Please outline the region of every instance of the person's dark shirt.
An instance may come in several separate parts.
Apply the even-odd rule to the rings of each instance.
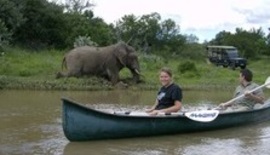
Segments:
[[[159,91],[157,95],[158,105],[154,108],[157,110],[168,108],[172,106],[174,106],[174,102],[177,100],[181,102],[182,100],[182,92],[181,88],[177,85],[173,83],[167,87],[163,86]]]

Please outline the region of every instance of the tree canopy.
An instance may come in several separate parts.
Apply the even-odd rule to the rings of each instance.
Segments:
[[[245,30],[240,27],[235,29],[235,34],[224,30],[218,33],[213,40],[199,45],[197,35],[191,34],[181,34],[180,27],[173,19],[162,19],[160,14],[156,12],[140,16],[136,16],[132,14],[123,16],[114,24],[105,22],[102,18],[96,17],[92,10],[96,6],[88,0],[66,0],[65,3],[58,3],[45,0],[26,0],[22,1],[14,0],[0,0],[0,47],[5,45],[25,47],[37,50],[47,48],[65,49],[73,47],[76,38],[81,37],[90,39],[99,46],[103,46],[111,44],[121,40],[127,42],[141,52],[159,54],[163,56],[178,55],[189,55],[196,54],[196,51],[187,51],[187,49],[197,49],[198,45],[202,47],[208,44],[213,45],[229,45],[237,47],[243,56],[250,58],[255,58],[261,55],[270,55],[270,34],[265,34],[261,28],[257,29]],[[189,48],[193,46],[197,48]]]

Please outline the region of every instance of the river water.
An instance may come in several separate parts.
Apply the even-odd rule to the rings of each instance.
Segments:
[[[113,140],[105,140],[85,142],[69,142],[63,134],[61,118],[61,97],[67,97],[89,106],[102,109],[112,109],[117,111],[145,109],[153,104],[156,93],[155,91],[132,91],[128,90],[108,91],[42,91],[8,90],[0,90],[0,155],[44,155],[86,155],[90,154],[97,155],[190,155],[223,155],[232,154],[243,155],[241,154],[250,155],[256,154],[263,155],[269,155],[270,139],[270,121],[259,124],[243,126],[220,130],[206,132],[150,137],[132,138]],[[214,107],[219,103],[231,99],[231,91],[184,91],[184,108],[193,108],[198,106],[203,108]]]

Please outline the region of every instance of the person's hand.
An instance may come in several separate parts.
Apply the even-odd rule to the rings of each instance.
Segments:
[[[221,103],[218,107],[218,109],[224,110],[225,109],[229,106],[228,105],[227,103]]]
[[[160,112],[160,110],[154,110],[149,113],[148,114],[152,116],[155,116],[159,114]]]
[[[146,109],[145,112],[148,113],[152,112],[154,109]]]
[[[254,97],[253,96],[253,94],[249,91],[247,91],[243,94],[245,94],[245,97],[250,98]]]

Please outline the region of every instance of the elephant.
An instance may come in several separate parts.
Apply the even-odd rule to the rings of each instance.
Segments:
[[[109,46],[101,47],[84,46],[75,48],[68,52],[64,57],[62,63],[62,71],[65,65],[66,69],[67,67],[67,72],[58,72],[55,78],[66,77],[80,77],[85,75],[88,76],[93,76],[91,75],[102,77],[107,79],[114,84],[118,83],[120,80],[119,76],[119,72],[126,66],[131,72],[133,76],[132,78],[137,84],[140,80],[140,68],[138,58],[135,51],[133,47],[130,46],[123,42],[120,42]]]

